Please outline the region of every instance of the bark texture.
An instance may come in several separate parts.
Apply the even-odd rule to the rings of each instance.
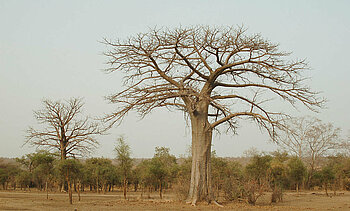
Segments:
[[[206,112],[207,112],[206,104],[201,105],[202,109],[199,111],[194,112],[191,116],[192,138],[192,159],[191,180],[189,194],[187,201],[193,205],[195,205],[197,201],[205,200],[209,202],[212,200],[211,185],[211,165],[210,161],[211,155],[212,129],[208,121]]]

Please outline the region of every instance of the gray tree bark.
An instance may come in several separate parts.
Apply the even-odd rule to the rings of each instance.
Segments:
[[[211,153],[212,129],[208,120],[208,105],[205,101],[198,104],[198,108],[191,114],[192,142],[192,161],[191,180],[188,198],[187,202],[195,205],[197,201],[205,200],[209,202],[212,200],[211,181],[211,165],[210,161]]]

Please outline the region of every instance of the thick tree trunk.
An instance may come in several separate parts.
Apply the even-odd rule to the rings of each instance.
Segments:
[[[67,157],[67,144],[66,137],[65,137],[63,129],[61,131],[62,137],[60,141],[60,148],[61,156],[61,160],[65,160]]]
[[[212,198],[211,181],[211,161],[210,163],[211,153],[212,129],[210,128],[209,123],[207,119],[207,114],[196,114],[191,115],[192,137],[192,161],[191,180],[188,198],[187,202],[195,205],[197,201],[201,201],[205,200],[211,202]]]

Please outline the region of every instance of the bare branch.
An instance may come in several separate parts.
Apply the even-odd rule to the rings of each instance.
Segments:
[[[61,152],[61,159],[64,159],[69,156],[78,155],[85,155],[95,148],[98,143],[95,136],[103,134],[104,131],[97,122],[92,122],[89,117],[82,118],[81,114],[84,103],[81,98],[72,98],[65,102],[45,100],[43,100],[43,109],[34,112],[34,118],[44,127],[37,130],[31,127],[27,131],[26,140],[25,144],[30,144],[39,147],[43,147],[56,150]]]
[[[142,33],[123,41],[105,41],[106,45],[111,49],[104,54],[110,59],[107,63],[111,66],[106,71],[122,71],[125,75],[124,85],[127,87],[122,91],[108,98],[113,103],[117,103],[118,109],[104,119],[112,124],[120,123],[129,111],[135,110],[143,117],[154,109],[163,107],[179,109],[193,117],[198,113],[202,112],[213,120],[210,124],[212,128],[226,124],[228,128],[235,128],[235,119],[245,116],[253,119],[261,126],[270,130],[271,134],[275,133],[274,127],[277,125],[277,121],[283,119],[287,114],[269,111],[265,105],[267,100],[257,100],[256,93],[266,89],[270,96],[274,96],[287,102],[294,106],[301,104],[314,111],[323,106],[324,100],[318,97],[318,93],[313,91],[305,85],[306,78],[301,75],[308,67],[304,59],[293,61],[287,60],[290,53],[279,51],[278,45],[262,38],[261,34],[246,35],[246,31],[243,27],[213,28],[205,26],[197,26],[197,27],[169,29],[153,29],[146,33]],[[247,94],[247,90],[253,90],[252,95]]]

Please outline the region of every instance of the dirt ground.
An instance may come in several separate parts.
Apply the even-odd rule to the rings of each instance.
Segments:
[[[194,207],[187,204],[176,199],[176,196],[168,193],[164,194],[164,199],[160,200],[158,195],[154,193],[150,195],[151,199],[140,199],[140,193],[130,192],[127,200],[122,199],[122,193],[116,192],[104,194],[88,193],[83,193],[79,202],[76,193],[73,197],[73,206],[68,203],[68,195],[63,193],[49,193],[49,199],[46,199],[46,193],[35,191],[28,192],[20,191],[0,191],[0,210],[51,210],[55,211],[62,210],[80,211],[99,210],[129,210],[133,211],[140,210],[225,210],[240,210],[244,211],[267,210],[279,210],[283,211],[292,210],[350,210],[350,192],[339,192],[337,196],[328,197],[322,192],[302,192],[298,194],[294,192],[288,192],[284,194],[283,201],[272,205],[269,204],[270,194],[268,193],[258,199],[256,206],[249,205],[243,202],[239,202],[221,203],[225,206],[221,208],[215,205],[209,205],[205,203],[201,203]]]

